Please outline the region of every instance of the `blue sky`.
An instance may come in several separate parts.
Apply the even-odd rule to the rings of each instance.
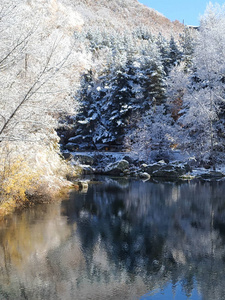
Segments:
[[[178,19],[181,23],[184,20],[185,25],[199,25],[199,16],[203,14],[207,5],[210,1],[203,0],[139,0],[139,2],[144,4],[158,11],[168,18],[173,21]],[[221,4],[225,3],[225,0],[218,0],[216,1],[211,1],[213,3],[217,3]]]

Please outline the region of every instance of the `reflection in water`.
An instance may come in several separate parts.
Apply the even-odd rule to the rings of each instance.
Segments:
[[[135,181],[115,180],[106,177],[103,184],[92,184],[86,194],[77,192],[71,193],[70,200],[47,205],[42,205],[26,211],[0,224],[0,299],[137,299],[189,299],[220,300],[225,299],[224,285],[225,255],[225,182],[207,182],[193,181],[189,183],[157,183]]]

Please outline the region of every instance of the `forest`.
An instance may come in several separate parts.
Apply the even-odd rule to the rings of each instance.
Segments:
[[[185,160],[185,155],[193,156],[200,166],[205,165],[213,167],[223,164],[224,138],[224,74],[225,42],[223,28],[225,18],[223,6],[209,4],[203,17],[199,28],[185,27],[178,40],[171,36],[168,40],[159,33],[156,37],[146,28],[142,27],[128,33],[115,37],[115,32],[85,32],[81,34],[99,64],[99,56],[103,61],[102,53],[106,54],[104,64],[92,66],[87,72],[81,75],[81,85],[75,96],[81,105],[79,112],[75,115],[71,115],[63,121],[70,124],[71,128],[61,132],[63,137],[62,142],[67,150],[96,150],[109,149],[123,151],[139,152],[139,158],[147,162],[151,162],[163,159],[172,160],[174,149],[178,150]]]
[[[134,0],[132,10],[127,1],[114,0],[110,5],[103,1],[99,2],[98,11],[89,1],[14,1],[2,0],[0,6],[0,27],[1,33],[0,70],[1,93],[0,110],[0,143],[1,213],[28,199],[44,193],[55,196],[63,187],[71,185],[65,178],[77,175],[77,171],[63,158],[62,153],[70,151],[113,151],[138,153],[139,159],[148,163],[161,160],[172,161],[176,158],[174,153],[179,153],[179,159],[186,160],[191,157],[196,161],[197,166],[206,166],[214,169],[224,164],[224,130],[225,122],[224,109],[225,91],[224,87],[225,79],[225,6],[209,4],[197,28],[168,23],[161,15],[146,8],[146,20],[152,14],[152,25],[146,22],[130,25],[134,12],[139,19],[142,7]],[[106,9],[110,14],[107,22],[103,27],[101,17]]]

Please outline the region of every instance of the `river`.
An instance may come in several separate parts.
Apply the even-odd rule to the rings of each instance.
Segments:
[[[225,300],[225,181],[213,182],[193,181],[181,183],[156,182],[121,179],[103,177],[89,185],[87,190],[71,192],[69,199],[48,204],[41,204],[13,215],[0,223],[0,299],[20,299],[37,300],[42,299],[85,300],[136,299],[215,300]]]

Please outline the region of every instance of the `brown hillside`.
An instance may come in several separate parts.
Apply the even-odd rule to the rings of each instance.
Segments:
[[[62,0],[62,2],[72,7],[78,12],[80,13],[84,20],[85,26],[102,27],[112,27],[119,31],[123,31],[129,28],[133,28],[137,27],[144,26],[148,27],[153,34],[157,36],[160,31],[163,36],[169,38],[172,34],[176,39],[183,30],[185,26],[178,21],[172,22],[164,16],[158,12],[140,3],[136,0],[67,0]]]

